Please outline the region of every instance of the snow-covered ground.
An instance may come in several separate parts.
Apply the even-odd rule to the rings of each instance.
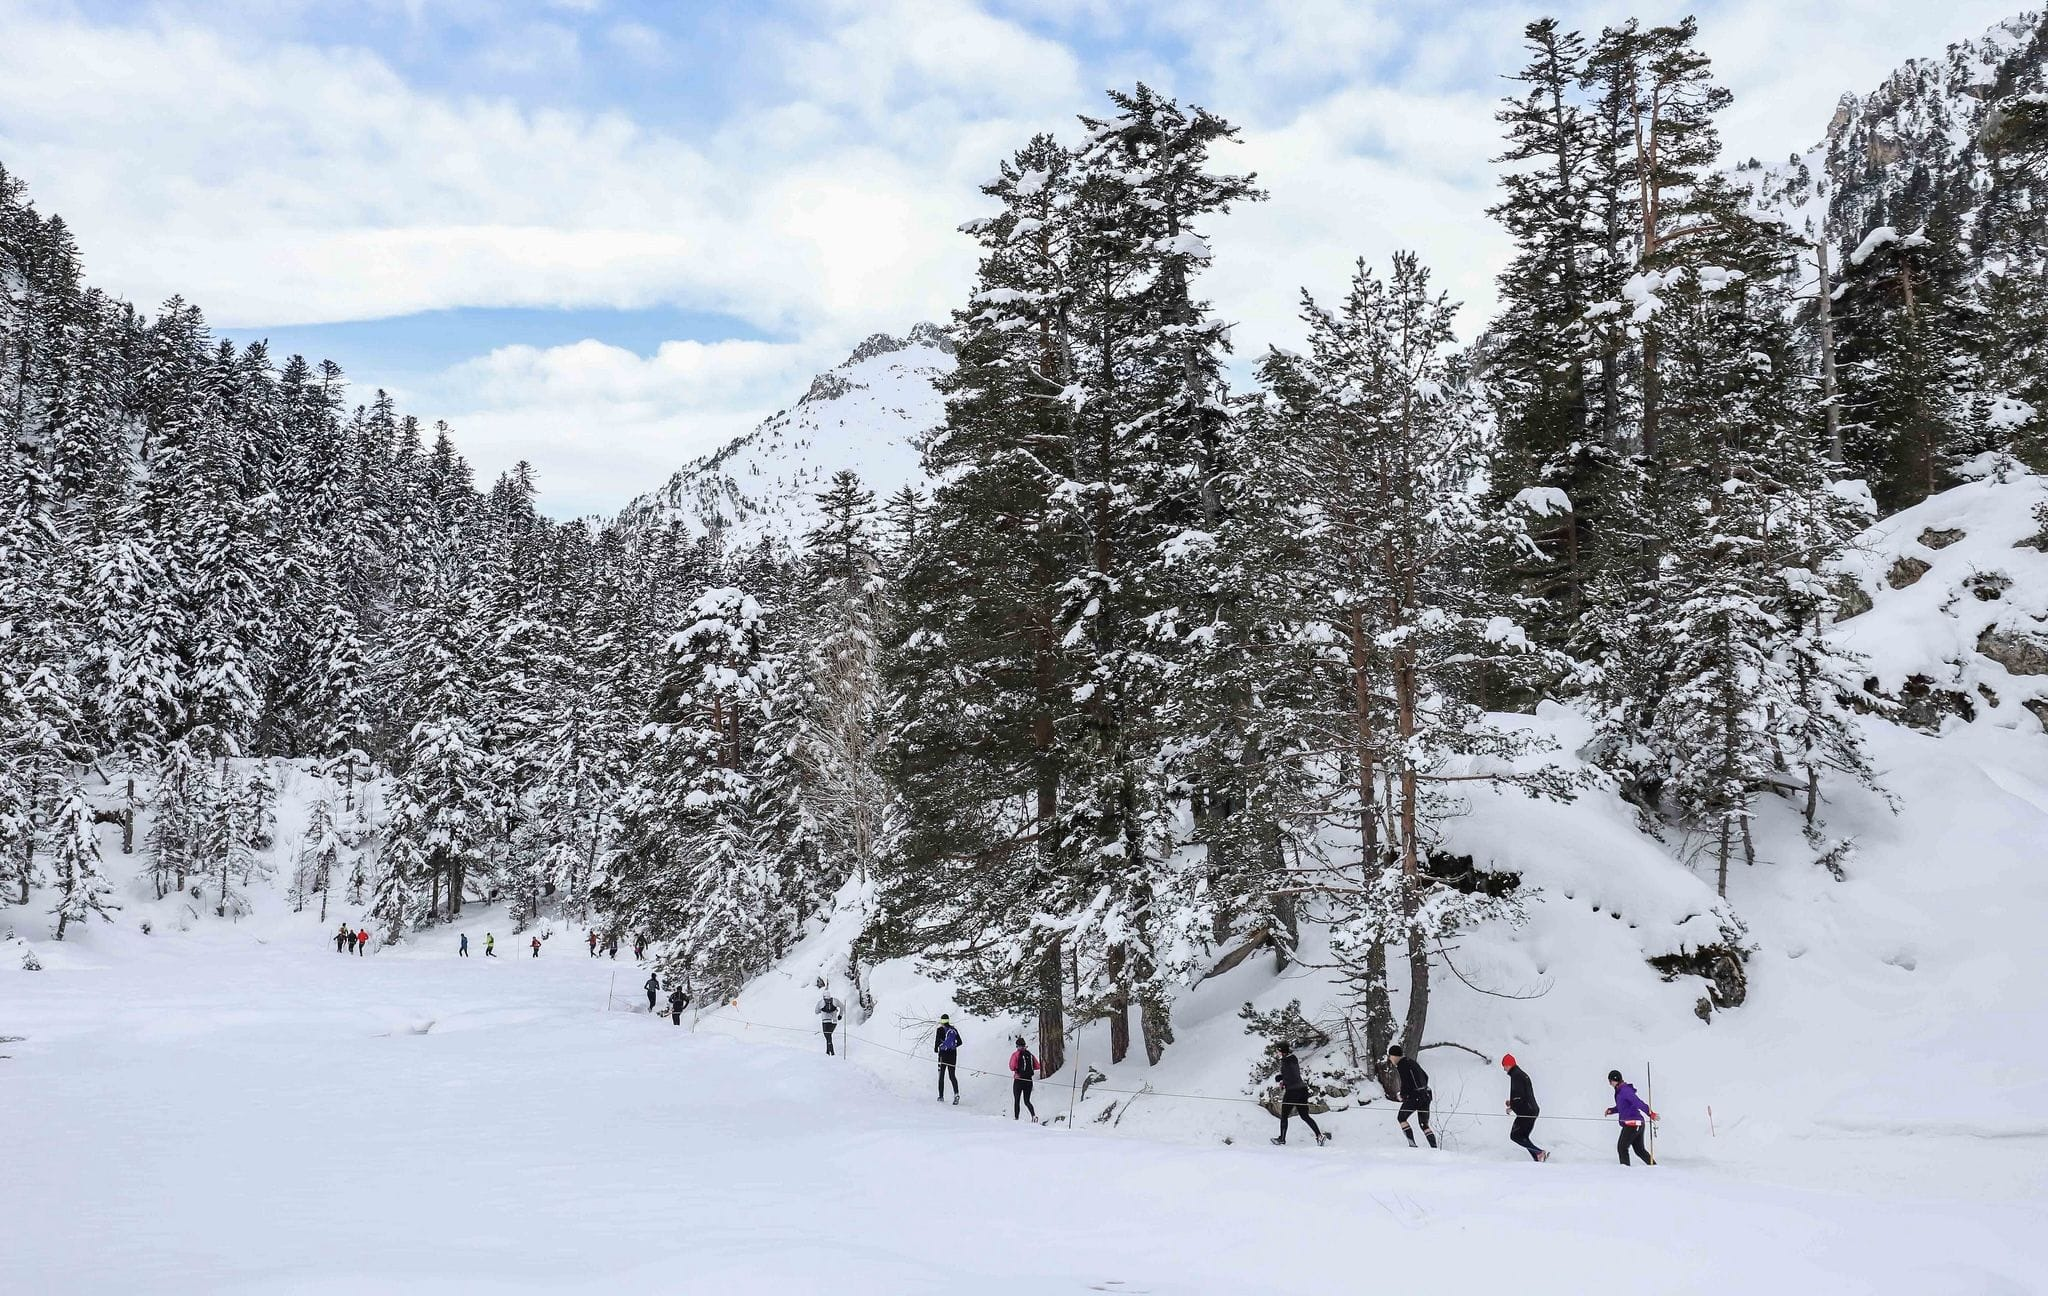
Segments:
[[[808,1037],[778,1048],[733,1026],[677,1027],[643,1012],[605,1011],[610,983],[641,980],[628,961],[593,960],[562,934],[534,961],[501,937],[502,958],[455,958],[451,939],[354,958],[336,955],[309,924],[242,925],[172,939],[101,928],[60,965],[7,982],[0,1097],[7,1119],[0,1176],[0,1251],[8,1291],[31,1292],[1082,1292],[1481,1291],[2018,1293],[2037,1290],[2048,1248],[2038,1196],[1985,1201],[1985,1183],[1940,1129],[1886,1141],[1911,1183],[1841,1175],[1829,1190],[1778,1186],[1720,1159],[1710,1143],[1667,1137],[1664,1167],[1626,1172],[1610,1162],[1604,1128],[1558,1137],[1559,1159],[1534,1166],[1487,1128],[1434,1155],[1397,1146],[1384,1114],[1338,1116],[1332,1146],[1266,1146],[1271,1123],[1253,1109],[1232,1109],[1241,1142],[1198,1146],[1009,1123],[997,1082],[969,1077],[964,1107],[941,1106],[859,1063],[824,1058]],[[1939,1071],[1925,1077],[1930,1107],[1968,1118],[1968,1081]],[[1550,1077],[1549,1110],[1580,1111],[1583,1102]],[[1815,1144],[1790,1139],[1777,1150],[1787,1161],[1816,1156]],[[2008,1156],[2039,1168],[2040,1144],[2013,1143]],[[1871,1064],[1888,1064],[1886,1042],[1870,1041]]]
[[[1875,527],[1846,569],[1870,602],[1839,631],[1887,691],[1916,678],[1976,704],[1939,708],[1916,729],[1868,718],[1870,753],[1895,801],[1832,779],[1820,844],[1853,839],[1839,878],[1819,865],[1792,800],[1766,799],[1756,824],[1759,864],[1734,870],[1724,902],[1675,834],[1657,842],[1610,791],[1565,805],[1475,791],[1444,827],[1451,849],[1520,878],[1525,918],[1465,933],[1436,979],[1429,1037],[1474,1048],[1427,1050],[1444,1151],[1408,1150],[1381,1103],[1328,1115],[1333,1145],[1267,1146],[1274,1122],[1244,1094],[1256,1049],[1236,1011],[1300,1001],[1314,1021],[1336,1020],[1327,974],[1260,955],[1183,993],[1163,1063],[1110,1063],[1101,1022],[1077,1032],[1073,1067],[1038,1089],[1048,1128],[1011,1123],[1004,1065],[1018,1021],[970,1017],[929,970],[903,960],[868,970],[874,1015],[851,1025],[851,1056],[823,1057],[813,1015],[821,975],[842,1001],[855,911],[844,905],[741,996],[676,1026],[648,1014],[631,958],[595,960],[558,924],[536,961],[496,906],[360,958],[337,955],[316,908],[293,913],[285,892],[317,779],[283,768],[274,879],[250,887],[251,916],[231,923],[178,895],[157,902],[110,826],[101,837],[123,910],[50,941],[47,894],[1,910],[0,1162],[0,1292],[510,1291],[1063,1292],[2038,1292],[2048,1281],[2048,980],[2040,974],[2048,912],[2048,582],[2034,512],[2048,486],[2033,478],[1965,485]],[[1714,942],[1732,922],[1749,951],[1746,1002],[1698,1019],[1699,979],[1661,980],[1645,959]],[[1663,1115],[1656,1170],[1616,1166],[1604,1074],[1613,1066],[1645,1086]],[[1497,1054],[1519,1055],[1545,1108],[1536,1135],[1556,1156],[1537,1166],[1506,1142]],[[934,1103],[930,1024],[946,1011],[964,1028],[962,1106]],[[1573,750],[1584,722],[1549,707],[1527,720]]]

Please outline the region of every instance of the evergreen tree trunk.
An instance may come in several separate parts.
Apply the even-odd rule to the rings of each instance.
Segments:
[[[1110,950],[1107,962],[1108,975],[1112,985],[1109,1019],[1111,1055],[1111,1064],[1121,1063],[1127,1055],[1130,1045],[1129,996],[1125,977],[1126,947],[1119,943]]]
[[[1149,994],[1140,999],[1140,1024],[1148,1065],[1158,1065],[1166,1048],[1173,1042],[1169,1004],[1162,998]]]
[[[1429,1005],[1430,977],[1428,950],[1418,916],[1420,907],[1418,777],[1412,760],[1404,759],[1399,772],[1399,829],[1401,837],[1402,909],[1405,921],[1410,982],[1402,1046],[1410,1057],[1420,1053]],[[1417,728],[1415,667],[1411,649],[1401,647],[1393,650],[1396,718],[1404,752],[1408,750]]]
[[[1370,1057],[1367,1065],[1389,1099],[1397,1096],[1396,1072],[1387,1063],[1388,1048],[1395,1042],[1394,1021],[1387,985],[1387,960],[1385,942],[1376,940],[1367,949],[1365,981],[1361,998],[1365,1016],[1367,1047]]]
[[[1830,244],[1824,228],[1815,241],[1817,276],[1817,319],[1821,354],[1824,413],[1830,461],[1838,468],[1844,465],[1845,459],[1837,394],[1836,351],[1832,309],[1832,287],[1829,258]]]
[[[1038,968],[1037,1053],[1043,1076],[1052,1076],[1065,1066],[1064,1016],[1062,973],[1063,945],[1056,937],[1044,951]]]
[[[1292,961],[1288,953],[1300,940],[1300,898],[1289,893],[1274,898],[1274,917],[1280,921],[1280,932],[1274,932],[1274,975],[1281,975]],[[1280,874],[1279,868],[1274,868],[1274,874]]]

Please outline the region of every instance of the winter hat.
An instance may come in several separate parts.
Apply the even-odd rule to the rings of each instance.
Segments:
[[[942,1023],[950,1023],[950,1016],[947,1014],[942,1014],[939,1020]]]
[[[1617,1083],[1621,1082],[1623,1079],[1622,1073],[1617,1070],[1610,1070],[1607,1077],[1610,1082]]]
[[[1513,1069],[1517,1064],[1514,1054],[1504,1054],[1501,1059],[1501,1065],[1503,1069]]]
[[[1400,1045],[1396,1044],[1388,1046],[1387,1055],[1390,1057],[1400,1057],[1404,1056],[1404,1051]]]
[[[1281,1041],[1276,1046],[1279,1053],[1284,1054],[1291,1054],[1293,1050],[1289,1042]]]

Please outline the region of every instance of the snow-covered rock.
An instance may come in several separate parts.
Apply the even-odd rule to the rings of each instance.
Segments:
[[[1882,520],[1863,534],[1838,571],[1859,594],[1850,604],[1869,609],[1843,619],[1836,632],[1840,642],[1866,659],[1877,690],[1905,705],[1909,721],[1932,729],[1951,722],[1992,724],[2037,734],[2048,721],[2048,552],[2044,552],[2042,508],[2048,507],[2048,480],[2010,466],[1966,483]]]

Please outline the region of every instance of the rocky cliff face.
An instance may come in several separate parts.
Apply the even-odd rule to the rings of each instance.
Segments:
[[[1873,227],[1884,223],[1905,231],[1945,217],[1956,222],[1959,234],[1983,252],[1983,214],[2016,180],[1999,162],[2012,150],[2015,121],[2030,115],[2048,87],[2048,13],[2035,11],[2003,20],[1978,37],[1952,44],[1939,56],[1909,60],[1872,92],[1844,94],[1823,138],[1813,147],[1778,164],[1744,163],[1736,172],[1756,193],[1760,204],[1811,236],[1825,229],[1835,246],[1838,262]]]

